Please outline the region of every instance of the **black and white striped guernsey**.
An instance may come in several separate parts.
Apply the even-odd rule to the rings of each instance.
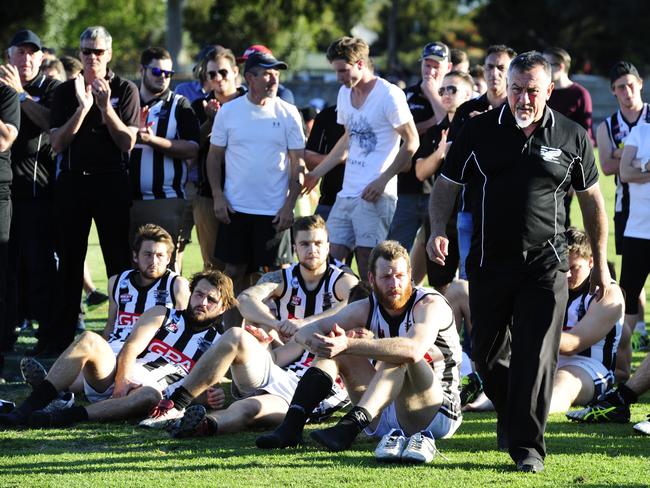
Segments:
[[[296,263],[282,271],[283,281],[283,291],[280,297],[275,299],[278,320],[295,319],[301,319],[321,313],[344,301],[334,293],[337,280],[346,273],[343,270],[329,263],[326,271],[316,287],[311,291],[307,289],[300,271],[300,264]],[[302,357],[287,367],[301,377],[310,366],[313,355],[305,351]]]
[[[434,341],[430,346],[425,358],[432,366],[436,375],[441,383],[446,400],[440,408],[441,412],[453,419],[461,417],[459,400],[460,370],[460,365],[462,358],[462,351],[453,316],[449,324],[439,324],[438,333]],[[378,301],[374,293],[369,297],[370,307],[366,327],[371,330],[377,339],[397,337],[406,337],[414,322],[413,315],[413,309],[425,296],[436,295],[444,298],[441,294],[433,290],[420,287],[415,287],[403,313],[395,317],[390,316]],[[434,347],[440,351],[444,357],[440,360],[433,362],[434,352]]]
[[[161,305],[173,309],[176,305],[174,293],[174,283],[179,275],[168,269],[160,278],[149,285],[144,287],[137,285],[136,281],[139,270],[133,269],[125,271],[118,276],[113,286],[112,295],[118,308],[114,327],[108,341],[114,349],[121,346],[128,337],[141,314],[152,307]]]
[[[620,109],[604,120],[608,131],[608,135],[613,149],[623,148],[625,140],[634,126],[638,124],[645,124],[650,123],[650,104],[644,103],[641,113],[637,121],[633,123],[628,123],[623,116]],[[618,172],[615,176],[616,185],[615,202],[615,213],[621,212],[627,215],[629,211],[629,193],[628,184],[621,181]]]
[[[146,200],[176,198],[185,198],[184,189],[187,178],[187,168],[185,162],[181,159],[168,156],[146,144],[136,144],[131,153],[129,172],[131,176],[134,200]],[[198,121],[188,121],[179,118],[179,110],[185,108],[192,112],[188,101],[182,96],[169,91],[149,106],[147,121],[156,136],[172,140],[177,139],[194,139],[188,135],[183,135],[186,130],[182,125],[194,123],[198,127]]]
[[[137,362],[143,365],[147,370],[158,373],[154,375],[157,381],[163,379],[170,385],[184,378],[191,370],[200,358],[221,335],[217,329],[218,324],[198,332],[193,331],[186,324],[183,315],[184,311],[172,309],[167,311],[162,324],[145,350],[138,357]]]
[[[588,348],[580,351],[577,355],[591,358],[601,363],[609,370],[614,372],[616,367],[616,354],[622,333],[624,316],[621,315],[606,336]],[[580,288],[579,293],[570,295],[565,318],[566,322],[563,328],[564,331],[571,331],[585,315],[595,296],[589,293],[589,280]]]

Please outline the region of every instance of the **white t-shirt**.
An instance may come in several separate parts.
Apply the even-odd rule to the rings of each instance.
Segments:
[[[650,239],[650,182],[646,183],[639,183],[629,182],[629,215],[624,232],[624,236],[629,237],[646,239]],[[637,153],[636,158],[644,160],[650,159],[650,124],[637,124],[631,131],[625,142],[626,146],[633,146],[637,147]]]
[[[225,147],[225,178],[224,195],[234,210],[242,213],[271,216],[276,215],[285,202],[287,196],[290,165],[288,158],[288,150],[300,150],[305,148],[305,140],[300,116],[296,107],[276,97],[267,100],[264,106],[255,105],[244,95],[222,106],[217,113],[213,124],[210,141],[213,145]]]
[[[350,138],[350,144],[342,188],[338,195],[344,197],[359,197],[366,186],[378,177],[393,163],[400,146],[400,137],[394,129],[413,119],[408,106],[404,92],[398,87],[381,78],[377,78],[375,85],[360,108],[354,108],[351,103],[351,89],[343,86],[339,90],[337,102],[337,122],[345,126]],[[397,177],[393,177],[385,188],[385,194],[397,197]]]

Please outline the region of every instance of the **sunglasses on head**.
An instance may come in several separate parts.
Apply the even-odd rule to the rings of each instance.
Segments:
[[[165,70],[157,67],[147,66],[142,66],[146,69],[149,69],[154,76],[156,77],[160,77],[164,75],[165,77],[170,78],[176,73],[172,70]]]
[[[449,85],[447,86],[443,86],[439,88],[438,92],[439,96],[443,96],[446,92],[453,95],[457,93],[457,87],[453,85]]]
[[[81,53],[87,56],[93,54],[98,57],[102,56],[106,51],[106,49],[83,48],[82,48],[81,49]]]
[[[207,73],[208,75],[210,80],[214,80],[218,74],[224,79],[228,78],[229,72],[229,71],[225,69],[221,69],[216,71],[212,70],[208,71]]]

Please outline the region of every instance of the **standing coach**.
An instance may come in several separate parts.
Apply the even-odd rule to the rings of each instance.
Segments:
[[[563,198],[571,185],[576,190],[594,255],[591,287],[602,300],[610,281],[606,260],[607,223],[591,143],[583,128],[545,105],[553,89],[550,66],[540,53],[528,52],[513,58],[508,71],[507,104],[470,119],[461,131],[448,154],[441,178],[437,179],[430,200],[432,234],[427,246],[431,260],[444,265],[448,243],[444,231],[457,193],[462,185],[468,185],[472,199],[473,233],[467,264],[473,329],[474,359],[487,393],[497,409],[497,434],[500,447],[507,447],[518,471],[538,472],[543,470],[545,453],[544,433],[550,404],[560,336],[567,297],[566,273],[568,269],[564,222]]]
[[[58,175],[55,186],[55,211],[57,216],[60,292],[58,316],[58,331],[52,353],[62,352],[73,341],[79,310],[79,301],[82,290],[83,266],[92,220],[95,222],[108,276],[119,273],[130,266],[130,253],[128,237],[131,194],[127,167],[130,152],[135,143],[139,124],[140,106],[138,89],[133,83],[117,76],[107,67],[112,55],[112,37],[104,27],[88,27],[80,36],[80,55],[83,66],[83,73],[60,85],[54,93],[51,110],[51,141],[53,150],[58,154]]]

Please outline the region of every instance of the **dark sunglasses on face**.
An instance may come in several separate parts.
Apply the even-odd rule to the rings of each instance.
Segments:
[[[229,74],[229,71],[225,69],[219,69],[221,70],[214,71],[212,70],[207,72],[208,76],[209,76],[210,80],[214,80],[218,73],[223,79],[227,79]]]
[[[443,86],[439,88],[438,92],[439,96],[443,96],[445,93],[449,93],[453,95],[457,93],[457,87],[453,85],[449,85],[447,86]]]
[[[83,48],[81,48],[81,53],[87,56],[93,54],[98,57],[102,56],[105,52],[107,50],[103,49]]]
[[[160,77],[164,75],[165,77],[170,78],[176,73],[172,70],[164,70],[160,68],[156,67],[146,66],[142,66],[146,69],[149,69],[154,76],[156,77]]]

